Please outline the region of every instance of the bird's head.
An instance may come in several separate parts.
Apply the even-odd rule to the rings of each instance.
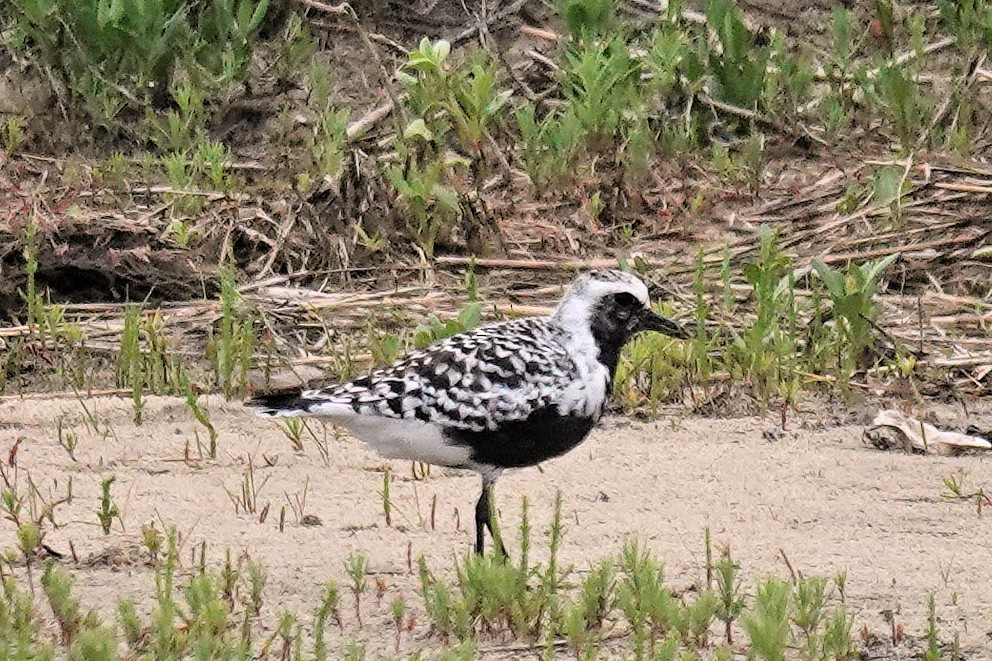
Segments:
[[[574,332],[588,330],[600,351],[600,361],[614,370],[622,346],[636,334],[642,331],[655,331],[680,339],[687,339],[691,336],[681,325],[656,313],[651,309],[648,288],[642,280],[635,275],[617,270],[596,270],[581,275],[572,282],[555,311],[554,317],[566,329]]]

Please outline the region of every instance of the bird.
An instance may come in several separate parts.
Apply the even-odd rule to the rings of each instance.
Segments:
[[[297,416],[318,418],[343,428],[384,457],[475,471],[481,476],[482,489],[475,508],[475,553],[484,554],[486,529],[493,538],[495,550],[506,555],[493,529],[492,506],[495,482],[505,470],[533,466],[566,453],[584,441],[605,411],[623,346],[638,333],[650,330],[683,340],[691,337],[682,325],[653,311],[647,285],[638,276],[621,270],[603,269],[582,273],[568,285],[552,314],[497,322],[451,335],[354,380],[314,389],[256,395],[246,403],[262,416],[276,418]]]

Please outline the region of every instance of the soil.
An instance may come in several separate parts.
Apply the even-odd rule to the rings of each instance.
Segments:
[[[535,529],[534,555],[542,559],[556,490],[563,494],[566,534],[560,558],[582,572],[636,534],[665,562],[669,584],[687,590],[704,582],[703,531],[732,548],[749,588],[764,575],[848,573],[846,596],[858,633],[875,646],[871,659],[913,658],[926,624],[926,595],[934,591],[942,640],[958,635],[967,659],[992,659],[992,514],[980,515],[973,503],[942,498],[944,476],[961,473],[968,489],[992,488],[990,456],[938,457],[876,451],[861,440],[874,408],[816,405],[790,418],[787,432],[773,434],[776,418],[694,417],[675,407],[651,423],[611,417],[577,450],[540,468],[507,473],[496,489],[504,532],[515,549],[521,498],[527,496]],[[75,399],[28,393],[21,397],[0,397],[0,461],[15,447],[19,478],[58,498],[71,478],[74,500],[55,511],[59,527],[44,538],[74,577],[80,598],[112,620],[116,600],[131,597],[145,610],[155,589],[141,540],[142,525],[177,526],[183,535],[182,563],[205,542],[208,565],[221,566],[226,551],[251,554],[269,573],[262,619],[270,624],[282,610],[312,613],[330,577],[345,585],[344,560],[353,550],[368,554],[373,575],[386,585],[381,607],[371,597],[364,600],[365,628],[359,629],[345,594],[343,635],[333,628],[332,651],[353,639],[365,644],[371,656],[393,653],[388,603],[398,594],[421,607],[408,559],[424,555],[431,569],[453,581],[453,558],[470,549],[477,477],[434,468],[428,478],[414,481],[409,463],[384,461],[353,440],[328,433],[326,462],[311,439],[296,453],[278,427],[216,397],[203,398],[220,435],[218,459],[202,459],[196,445],[207,438],[181,399],[149,397],[142,426],[135,426],[130,401],[112,398]],[[192,228],[203,240],[190,249],[169,241],[168,197],[148,192],[143,181],[111,185],[96,179],[91,166],[116,149],[65,124],[45,90],[0,62],[0,99],[18,103],[5,111],[32,116],[24,155],[0,158],[0,319],[20,313],[26,273],[20,236],[29,216],[40,226],[38,285],[56,302],[181,301],[214,295],[221,258],[234,254],[247,279],[290,278],[307,286],[354,278],[364,264],[380,267],[362,286],[385,289],[400,279],[384,265],[396,254],[363,254],[350,234],[354,225],[389,236],[402,232],[391,194],[368,173],[391,119],[364,136],[337,190],[324,190],[304,199],[287,186],[299,171],[277,139],[280,117],[306,110],[305,94],[294,81],[259,81],[219,117],[211,137],[227,141],[244,180],[238,196],[209,201]],[[604,226],[590,226],[582,207],[583,191],[564,199],[540,200],[511,177],[484,200],[504,234],[509,256],[581,259],[637,250],[669,268],[676,285],[690,282],[698,246],[743,245],[758,224],[780,225],[803,241],[792,249],[804,257],[851,252],[862,225],[851,228],[850,244],[817,229],[849,192],[871,185],[873,176],[860,167],[864,158],[887,157],[887,145],[863,144],[853,158],[785,137],[769,145],[766,181],[759,196],[751,196],[679,162],[662,163],[644,194],[606,205]],[[334,100],[357,118],[388,101],[381,71],[347,20],[311,12],[308,17],[334,72]],[[460,0],[378,0],[358,8],[368,29],[409,48],[425,35],[455,40],[475,23]],[[986,290],[987,267],[920,250],[904,263],[899,293],[920,294],[936,276],[949,296]],[[549,27],[545,4],[533,0],[486,35],[508,69],[525,61],[527,82],[551,76],[525,54],[530,49],[553,55],[554,43],[521,35],[520,24]],[[744,0],[749,18],[823,45],[833,3]],[[941,197],[934,214],[956,213],[960,226],[914,229],[921,244],[953,235],[961,253],[989,242],[985,207]],[[930,403],[913,414],[934,416],[940,427],[992,429],[992,401],[962,409]],[[96,520],[101,481],[110,475],[122,517],[104,537]],[[250,464],[255,474],[260,513],[240,514],[232,501]],[[416,611],[417,625],[401,651],[437,650],[421,609]],[[547,277],[491,272],[488,287],[512,290],[522,277],[542,284]],[[385,524],[380,494],[385,467],[391,468],[392,527]],[[80,438],[73,461],[58,443],[59,427]],[[438,251],[483,254],[465,238]],[[378,51],[390,72],[402,59],[385,43]],[[0,523],[0,550],[13,546],[13,528]],[[900,624],[908,635],[895,650],[886,642]],[[630,225],[637,240],[625,243],[616,228]],[[294,516],[290,504],[306,493],[305,511]],[[509,642],[483,640],[481,648],[493,650]],[[286,506],[286,529],[279,531],[280,509]],[[700,209],[692,201],[707,192]]]
[[[972,503],[942,499],[942,477],[960,472],[971,489],[992,485],[990,456],[939,457],[877,451],[862,444],[863,420],[837,420],[836,407],[809,405],[812,411],[793,415],[784,434],[772,433],[778,418],[690,418],[676,408],[650,423],[610,417],[578,450],[540,467],[505,474],[497,489],[503,529],[515,549],[521,497],[528,498],[535,532],[534,555],[547,555],[546,533],[556,490],[562,490],[566,531],[560,559],[582,572],[600,558],[617,553],[626,537],[639,536],[666,565],[667,581],[678,590],[700,584],[704,578],[703,529],[710,527],[715,544],[729,544],[749,586],[765,575],[848,573],[846,599],[855,617],[855,631],[873,640],[889,640],[893,621],[907,632],[901,647],[872,658],[905,658],[925,629],[927,592],[935,592],[941,635],[947,641],[958,633],[966,659],[992,658],[989,567],[992,563],[992,517],[979,515]],[[329,577],[347,585],[343,560],[354,550],[368,554],[372,573],[387,586],[379,609],[370,596],[364,606],[366,626],[359,631],[349,602],[344,600],[345,638],[363,641],[371,652],[392,653],[393,632],[387,606],[397,594],[418,605],[416,574],[409,573],[408,558],[424,555],[433,570],[452,581],[453,558],[470,549],[472,512],[479,486],[476,476],[434,468],[426,479],[413,481],[409,463],[383,461],[352,439],[327,434],[328,462],[323,463],[312,440],[297,454],[276,425],[261,421],[239,405],[210,396],[204,400],[220,436],[217,460],[198,460],[193,421],[182,400],[150,397],[141,427],[133,425],[131,402],[111,397],[85,400],[100,432],[88,430],[84,411],[75,399],[26,398],[0,400],[0,449],[3,455],[21,438],[16,460],[22,480],[29,474],[43,493],[62,493],[71,477],[75,499],[57,510],[58,529],[45,536],[49,547],[68,556],[71,543],[79,562],[63,559],[84,601],[111,616],[116,599],[133,598],[147,608],[153,573],[140,558],[141,525],[177,526],[183,535],[183,563],[205,541],[208,565],[220,566],[226,549],[248,553],[268,569],[266,621],[283,609],[311,613]],[[932,416],[943,428],[992,427],[992,404],[986,403],[964,415],[960,408],[932,406],[914,413]],[[250,459],[258,487],[258,508],[271,507],[267,519],[236,513],[229,493],[237,493]],[[96,517],[101,479],[114,475],[113,493],[123,515],[109,536],[102,536]],[[304,513],[318,518],[321,525],[300,525],[287,505],[286,528],[279,532],[279,508],[308,488]],[[418,610],[413,636],[404,639],[403,651],[436,649],[441,643],[426,635],[425,615]],[[391,468],[392,527],[385,526],[380,493],[383,469]],[[80,436],[74,462],[57,443],[57,421]],[[0,548],[13,544],[13,530],[0,525]],[[430,503],[438,498],[434,529],[430,529]],[[871,418],[869,409],[849,417]],[[482,648],[507,641],[482,641]]]

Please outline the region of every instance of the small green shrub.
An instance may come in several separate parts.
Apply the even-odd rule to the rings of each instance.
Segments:
[[[269,8],[269,0],[215,0],[203,3],[191,3],[186,0],[12,0],[11,17],[18,40],[60,84],[63,96],[88,119],[108,129],[118,126],[117,116],[127,108],[139,115],[149,107],[163,109],[183,79],[205,96],[221,96],[245,78],[258,34]]]

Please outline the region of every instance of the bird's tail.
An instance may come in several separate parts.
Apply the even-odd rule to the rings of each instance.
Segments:
[[[301,390],[290,390],[256,395],[244,403],[247,407],[255,408],[259,416],[280,417],[306,415],[309,411],[309,407],[313,402],[305,398]]]

